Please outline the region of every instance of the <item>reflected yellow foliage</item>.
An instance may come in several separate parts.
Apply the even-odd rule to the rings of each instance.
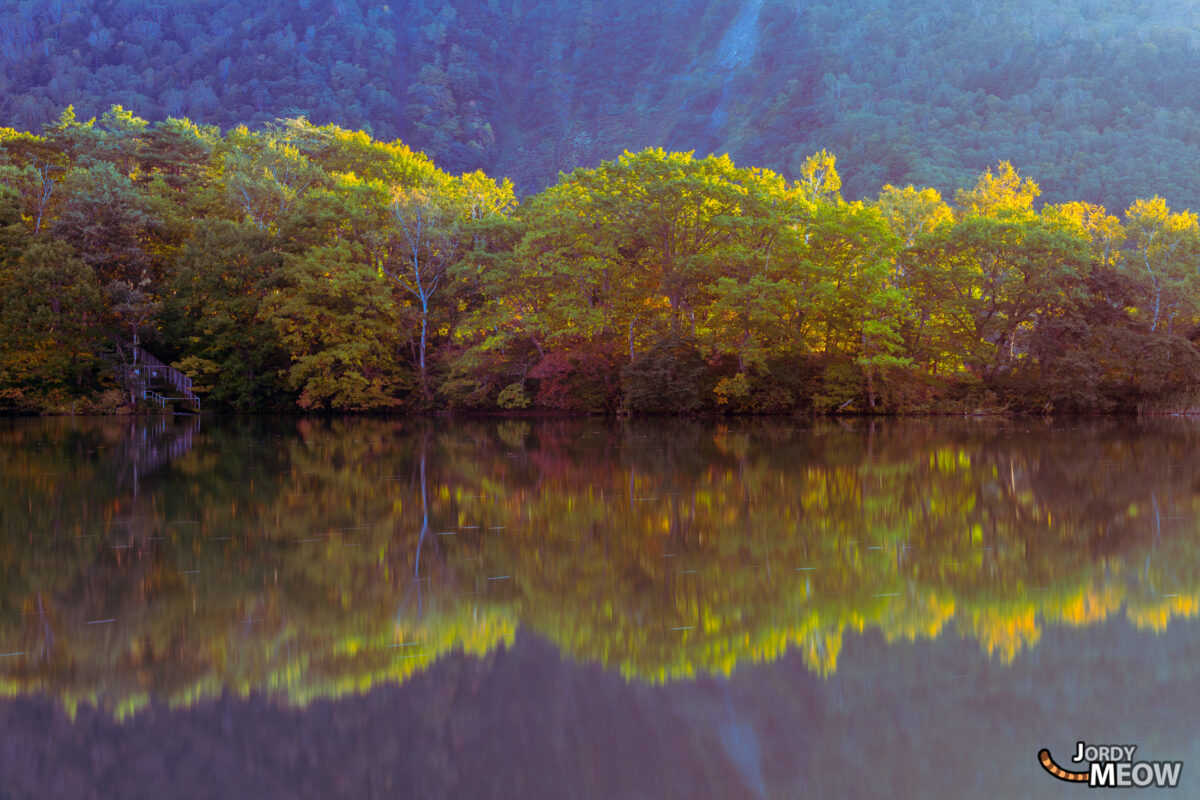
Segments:
[[[484,657],[526,631],[548,638],[569,658],[600,664],[635,680],[656,682],[718,674],[796,653],[820,676],[835,673],[845,636],[875,631],[890,643],[931,639],[951,631],[976,640],[987,655],[1007,664],[1037,644],[1046,625],[1089,626],[1125,617],[1136,627],[1162,632],[1172,619],[1194,617],[1200,604],[1200,559],[1193,542],[1200,511],[1200,471],[1188,457],[1200,437],[1188,426],[1122,428],[1114,423],[1026,433],[1019,424],[821,424],[805,429],[777,422],[657,425],[587,420],[528,423],[297,420],[271,427],[209,423],[169,462],[149,468],[134,442],[182,436],[166,428],[146,437],[135,422],[24,422],[0,431],[0,575],[1,695],[48,692],[70,710],[86,702],[125,716],[156,700],[182,706],[219,695],[264,692],[296,705],[403,681],[454,651]]]
[[[999,659],[1004,663],[1011,663],[1018,653],[1035,645],[1040,638],[1041,632],[1036,620],[1036,610],[1031,606],[1008,609],[980,609],[959,620],[959,628],[966,634],[977,638],[988,655]]]
[[[1106,620],[1112,614],[1119,611],[1124,602],[1124,598],[1116,585],[1108,584],[1101,586],[1093,586],[1081,592],[1074,598],[1066,598],[1054,608],[1044,610],[1043,615],[1046,619],[1077,626],[1083,626]]]
[[[900,604],[892,612],[892,616],[881,628],[888,641],[903,640],[914,641],[920,638],[932,639],[937,637],[948,623],[955,618],[955,603],[953,597],[941,597],[931,593]]]
[[[294,628],[270,628],[261,636],[246,636],[241,630],[205,631],[205,662],[184,657],[165,660],[164,654],[135,666],[136,641],[114,642],[102,664],[83,661],[92,651],[64,652],[28,660],[25,669],[13,669],[0,677],[0,696],[12,697],[39,691],[58,697],[71,716],[82,703],[109,707],[118,719],[143,708],[152,697],[177,708],[228,693],[244,697],[254,692],[266,692],[299,706],[314,700],[368,692],[374,685],[401,682],[453,651],[482,657],[498,647],[511,645],[516,631],[515,621],[491,612],[481,615],[465,607],[429,618],[424,625],[409,626],[398,638],[384,621],[374,639],[310,638]]]
[[[1189,594],[1166,595],[1155,598],[1131,602],[1126,609],[1126,616],[1136,627],[1161,632],[1165,631],[1172,617],[1184,619],[1195,617],[1200,609],[1200,598],[1195,593]]]

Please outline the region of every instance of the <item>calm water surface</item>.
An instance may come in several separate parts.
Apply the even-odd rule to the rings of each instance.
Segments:
[[[1184,759],[1182,797],[1200,796],[1200,424],[1184,421],[790,423],[785,422],[181,419],[0,421],[0,797],[859,798],[1059,797],[1085,790],[1053,780],[1035,761],[1042,746],[1070,769],[1076,741],[1139,744],[1138,759]]]

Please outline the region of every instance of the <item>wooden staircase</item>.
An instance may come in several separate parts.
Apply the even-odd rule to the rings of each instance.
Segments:
[[[167,402],[182,401],[189,405],[199,414],[202,402],[192,389],[192,381],[188,376],[176,369],[163,363],[138,345],[131,345],[131,363],[122,364],[118,368],[123,383],[132,388],[135,395],[165,408]]]

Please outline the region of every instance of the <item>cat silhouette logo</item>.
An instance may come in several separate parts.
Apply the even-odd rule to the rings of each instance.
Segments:
[[[1086,770],[1067,770],[1055,762],[1048,749],[1044,748],[1039,751],[1038,760],[1047,773],[1063,781],[1084,784],[1092,788],[1174,788],[1178,786],[1183,766],[1183,761],[1134,761],[1137,745],[1094,745],[1079,740],[1071,762],[1088,765]]]

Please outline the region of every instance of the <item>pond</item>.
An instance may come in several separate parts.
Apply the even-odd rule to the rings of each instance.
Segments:
[[[1138,745],[1136,760],[1183,760],[1182,787],[1200,765],[1200,546],[1200,424],[1187,420],[859,420],[355,419],[178,417],[0,421],[0,772],[6,797],[920,798],[1057,797],[1070,790],[1037,763],[1043,747],[1068,771],[1079,743]]]

